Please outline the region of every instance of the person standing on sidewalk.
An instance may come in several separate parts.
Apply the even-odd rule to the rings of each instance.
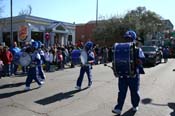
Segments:
[[[19,54],[21,50],[18,46],[16,40],[13,44],[13,45],[10,49],[10,50],[13,55],[13,60],[11,64],[11,69],[12,75],[15,74],[13,75],[17,75],[18,64],[16,63],[17,61],[16,56],[19,57],[19,55],[17,54]]]
[[[11,68],[11,64],[13,59],[13,55],[10,51],[8,47],[9,46],[5,46],[3,49],[3,55],[2,60],[4,64],[4,69],[3,67],[4,71],[4,75],[6,76],[10,76],[9,77],[12,75]]]
[[[75,89],[76,88],[77,90],[81,90],[81,87],[83,79],[85,72],[87,73],[88,81],[88,87],[91,87],[92,83],[92,71],[91,73],[92,67],[93,62],[94,64],[95,58],[93,50],[93,43],[90,41],[89,41],[85,43],[84,50],[86,52],[87,56],[87,61],[84,65],[83,63],[80,70],[80,72],[76,85]]]
[[[0,59],[0,79],[2,76],[3,71],[3,67],[4,65],[2,59],[1,61],[1,56]]]

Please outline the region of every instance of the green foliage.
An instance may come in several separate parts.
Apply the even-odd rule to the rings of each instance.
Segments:
[[[154,33],[163,31],[164,27],[164,25],[162,21],[161,22],[162,18],[159,15],[154,12],[148,10],[147,11],[145,7],[138,7],[134,10],[128,11],[126,14],[123,18],[119,17],[113,17],[107,20],[100,21],[99,25],[97,27],[94,32],[94,36],[96,40],[101,41],[99,40],[103,41],[103,43],[107,44],[108,40],[117,42],[118,41],[122,41],[122,37],[125,31],[129,30],[130,29],[136,31],[137,35],[142,38],[146,38],[146,35],[149,34],[154,34]],[[109,45],[111,44],[110,42]]]

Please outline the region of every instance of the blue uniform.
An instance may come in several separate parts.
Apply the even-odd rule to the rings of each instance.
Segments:
[[[33,79],[38,83],[39,87],[42,85],[40,81],[39,80],[38,75],[39,77],[39,73],[38,66],[39,66],[41,61],[40,62],[41,58],[40,55],[36,50],[35,52],[31,54],[32,61],[29,67],[29,68],[26,81],[26,90],[29,90],[30,88],[30,84],[31,84]]]
[[[118,95],[118,103],[115,107],[114,109],[120,110],[121,111],[123,107],[127,92],[128,87],[129,87],[131,95],[131,102],[133,106],[133,108],[134,108],[138,107],[140,99],[139,93],[140,79],[140,74],[141,74],[145,73],[143,72],[143,68],[141,64],[137,64],[136,69],[136,73],[135,77],[132,77],[124,76],[121,78],[119,74],[118,86],[119,90]],[[144,57],[145,57],[143,52],[140,47],[138,50],[140,51],[136,52],[137,54],[137,60],[143,61]]]
[[[92,71],[91,73],[92,68],[92,64],[88,63],[86,64],[81,66],[80,73],[80,74],[77,81],[77,87],[81,88],[82,83],[85,72],[86,72],[88,79],[88,86],[89,88],[92,84]],[[91,51],[88,53],[87,54],[88,59],[86,60],[90,61],[94,61],[95,60],[94,53]]]
[[[134,75],[129,76],[129,75],[122,74],[122,73],[117,76],[119,76],[118,85],[119,90],[118,95],[118,103],[112,111],[114,113],[118,115],[120,115],[123,107],[127,92],[128,87],[129,87],[131,95],[131,102],[133,107],[132,109],[134,112],[138,110],[138,107],[140,99],[139,93],[140,79],[140,74],[144,74],[143,66],[142,65],[142,61],[143,61],[145,57],[143,52],[141,48],[135,49],[134,47],[135,55],[132,57],[135,57],[135,59],[134,66],[135,64],[134,73],[135,71]],[[131,30],[127,31],[126,32],[124,35],[125,42],[136,42],[137,36],[135,32]],[[137,42],[136,44],[138,44]],[[127,66],[126,68],[128,68]]]

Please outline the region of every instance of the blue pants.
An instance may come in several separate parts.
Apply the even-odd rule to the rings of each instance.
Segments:
[[[119,92],[118,95],[118,103],[115,107],[115,109],[117,109],[122,110],[126,96],[128,87],[129,87],[131,95],[131,102],[133,106],[133,107],[137,107],[139,104],[140,99],[139,92],[140,78],[138,74],[137,76],[133,78],[134,77],[126,78],[128,77],[119,78],[118,83]]]
[[[80,74],[77,81],[77,86],[81,87],[83,79],[85,72],[86,72],[88,79],[88,86],[91,86],[92,82],[92,77],[91,70],[91,66],[82,66],[80,70]]]
[[[38,68],[39,67],[30,67],[28,73],[26,81],[26,87],[30,87],[30,85],[34,79],[37,83],[39,84],[37,85],[41,85],[41,84],[38,78],[39,73]]]

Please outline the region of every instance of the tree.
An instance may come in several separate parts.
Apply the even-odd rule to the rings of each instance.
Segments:
[[[137,7],[137,9],[136,10],[132,10],[127,13],[124,18],[125,22],[128,22],[128,27],[131,29],[135,30],[140,37],[142,38],[146,38],[146,35],[156,36],[154,35],[158,32],[159,32],[163,31],[164,27],[164,25],[162,21],[162,17],[161,17],[157,14],[154,12],[148,10],[148,12],[145,7]]]
[[[100,22],[94,32],[94,36],[96,40],[104,41],[103,42],[104,45],[108,44],[111,45],[111,43],[118,42],[122,42],[123,34],[128,30],[135,30],[139,38],[146,39],[147,37],[147,35],[151,35],[153,37],[157,35],[157,33],[162,32],[164,29],[164,24],[162,21],[162,17],[161,17],[157,14],[154,12],[148,10],[148,12],[145,7],[138,7],[134,10],[128,11],[124,17],[116,16],[111,18],[107,20],[100,21]]]
[[[32,11],[32,8],[30,4],[29,6],[28,4],[27,9],[24,10],[23,8],[19,13],[19,16],[24,15],[31,15]]]

